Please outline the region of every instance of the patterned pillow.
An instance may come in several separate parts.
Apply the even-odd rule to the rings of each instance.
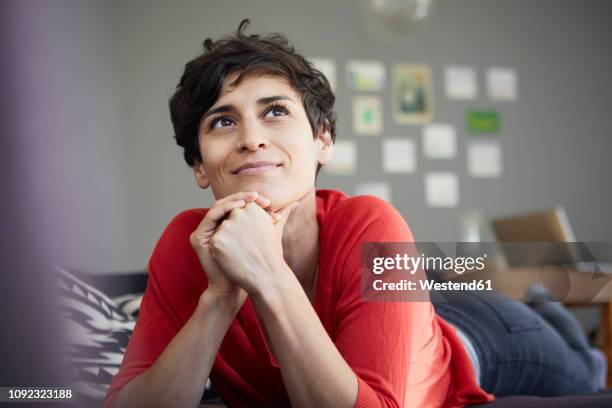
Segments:
[[[77,398],[83,401],[99,401],[103,399],[113,376],[118,371],[128,342],[135,325],[135,319],[139,309],[142,293],[124,295],[113,299],[64,269],[59,268],[59,274],[57,285],[60,295],[60,304],[66,327],[68,349],[66,351],[71,370],[70,375]]]
[[[72,273],[62,268],[57,268],[59,273],[57,283],[61,309],[66,327],[68,364],[71,368],[70,375],[74,392],[78,401],[89,402],[98,402],[103,400],[112,378],[118,371],[130,337],[135,325],[146,284],[146,273],[93,275]],[[202,400],[207,403],[218,403],[220,400],[209,379]],[[101,289],[114,296],[107,296]]]

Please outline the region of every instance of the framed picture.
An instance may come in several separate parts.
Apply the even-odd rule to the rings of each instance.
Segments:
[[[392,74],[393,78],[392,87],[392,103],[394,120],[400,124],[422,124],[431,122],[433,117],[433,97],[431,76],[431,72],[428,65],[399,64],[393,65]]]
[[[383,121],[382,100],[380,97],[374,96],[358,95],[353,98],[353,122],[354,132],[358,135],[368,135],[372,136],[381,135],[383,128]]]

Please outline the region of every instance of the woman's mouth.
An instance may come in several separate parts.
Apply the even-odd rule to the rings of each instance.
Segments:
[[[236,169],[233,173],[237,175],[254,174],[262,173],[268,171],[273,170],[281,166],[283,163],[276,163],[270,162],[260,161],[258,162],[253,162],[247,163],[243,165]]]

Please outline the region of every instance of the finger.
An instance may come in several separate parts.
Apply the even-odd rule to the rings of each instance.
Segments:
[[[229,213],[235,209],[244,207],[247,203],[243,200],[237,200],[228,202],[222,205],[216,206],[210,209],[206,214],[202,222],[201,226],[203,231],[211,231],[215,228],[219,221]]]
[[[258,195],[254,198],[245,200],[247,204],[249,204],[253,203],[262,208],[267,208],[271,203],[269,199],[263,196],[259,195]]]
[[[196,233],[196,239],[199,245],[203,247],[209,243],[212,236],[214,232],[214,230],[209,230],[211,231],[204,231]]]
[[[203,226],[205,230],[213,230],[223,218],[231,215],[232,211],[238,208],[242,208],[253,202],[259,205],[259,207],[265,208],[270,205],[270,199],[260,195],[256,192],[239,192],[241,193],[236,193],[217,201],[207,213],[207,218],[209,213],[210,214],[209,218]],[[236,199],[236,201],[227,201],[230,199]]]
[[[271,203],[270,199],[261,195],[258,195],[255,201],[259,206],[263,208],[267,208]]]
[[[275,213],[271,212],[267,212],[267,213],[270,217],[272,220],[273,224],[275,224],[281,221],[283,217]]]
[[[253,202],[257,204],[261,207],[264,208],[268,207],[271,203],[269,199],[256,192],[255,193],[254,195],[247,195],[247,196],[244,200],[248,203],[253,203]]]
[[[296,201],[280,210],[275,213],[276,223],[278,225],[282,228],[288,220],[293,210],[299,206],[300,202]]]
[[[229,220],[234,220],[240,213],[246,209],[246,204],[245,206],[238,208],[232,209],[229,213],[229,214],[227,218]],[[255,205],[257,204],[252,204]]]
[[[216,201],[213,206],[214,207],[217,205],[224,205],[230,201],[243,200],[246,202],[251,202],[255,201],[263,207],[269,206],[269,199],[261,195],[255,191],[250,191],[248,192],[240,192],[229,195],[221,199]]]
[[[270,211],[266,211],[265,209],[260,206],[258,206],[253,203],[246,203],[248,204],[244,207],[244,211],[245,211],[253,216],[259,217],[266,213],[274,225],[275,224],[281,219],[275,213]]]
[[[248,211],[261,211],[262,209],[260,205],[259,205],[255,202],[250,202],[252,203],[247,203],[244,208]]]
[[[232,194],[215,201],[211,207],[211,209],[218,206],[223,206],[230,202],[234,201],[243,200],[246,202],[252,201],[257,197],[258,193],[254,191],[250,191],[246,192],[240,192]]]

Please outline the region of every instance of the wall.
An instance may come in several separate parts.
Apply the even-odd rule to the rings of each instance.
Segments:
[[[59,154],[70,181],[65,184],[70,225],[61,234],[75,252],[62,258],[71,266],[91,271],[120,271],[144,268],[155,243],[168,221],[181,209],[210,205],[211,193],[198,189],[173,140],[167,105],[185,62],[200,53],[202,40],[234,30],[243,17],[252,19],[251,32],[284,32],[304,55],[333,58],[338,64],[340,79],[347,59],[379,59],[387,62],[423,62],[431,65],[434,81],[435,121],[454,124],[458,132],[458,157],[450,161],[425,160],[420,153],[417,174],[387,177],[380,166],[380,140],[353,136],[349,94],[341,80],[338,92],[338,138],[355,138],[360,146],[359,169],[354,178],[322,175],[318,185],[352,192],[356,181],[387,180],[392,183],[394,204],[405,217],[419,241],[452,241],[461,238],[458,221],[464,211],[477,207],[485,218],[560,205],[565,207],[579,241],[611,241],[612,229],[610,181],[612,142],[607,117],[612,101],[612,59],[608,51],[612,38],[612,5],[609,1],[549,0],[534,1],[470,0],[440,1],[432,23],[409,40],[386,43],[370,35],[365,29],[355,1],[186,1],[180,2],[132,0],[104,2],[58,2],[44,20],[49,27],[55,67],[64,118]],[[474,179],[467,176],[463,114],[469,106],[496,108],[501,113],[504,174],[500,179]],[[484,88],[484,72],[489,65],[516,67],[519,79],[519,101],[512,103],[491,103],[482,96],[472,103],[448,101],[443,94],[443,68],[449,64],[468,65],[477,69],[481,92]],[[423,176],[430,170],[456,171],[460,176],[461,200],[457,209],[433,209],[425,206]],[[388,98],[384,99],[386,137],[412,137],[421,151],[420,127],[393,124]],[[62,67],[72,74],[61,76]]]

